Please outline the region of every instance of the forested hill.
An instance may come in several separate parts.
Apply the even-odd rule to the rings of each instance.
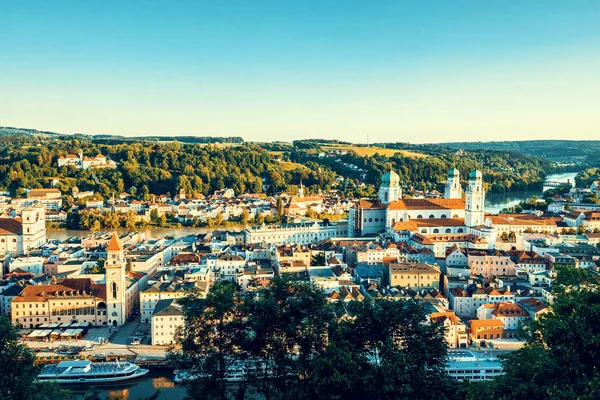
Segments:
[[[461,172],[464,185],[470,170],[481,169],[487,190],[493,192],[516,191],[541,187],[546,174],[561,171],[547,159],[510,151],[471,150],[459,151],[446,147],[433,145],[387,144],[383,147],[354,145],[341,141],[301,140],[293,142],[249,143],[237,138],[188,138],[199,143],[184,143],[177,137],[170,137],[166,140],[153,140],[162,137],[129,138],[107,135],[65,135],[28,129],[0,128],[0,189],[22,194],[26,188],[48,187],[54,178],[60,179],[59,189],[67,194],[74,185],[81,190],[92,190],[104,197],[125,191],[141,199],[149,199],[152,194],[174,194],[183,188],[187,193],[208,195],[219,189],[230,187],[237,193],[254,192],[279,193],[283,191],[294,193],[301,180],[310,193],[335,189],[346,195],[359,197],[374,196],[380,183],[382,174],[391,169],[399,172],[406,194],[414,190],[431,189],[442,190],[449,169],[456,166]],[[57,167],[58,158],[67,154],[77,154],[81,149],[87,158],[102,153],[117,163],[117,169],[80,170],[72,166]],[[208,143],[212,140],[222,139],[226,142]]]
[[[127,137],[119,135],[103,134],[98,134],[94,135],[78,133],[70,134],[65,134],[47,131],[34,130],[36,129],[8,127],[0,126],[0,136],[13,136],[17,135],[36,136],[44,136],[49,138],[76,139],[80,139],[89,140],[97,142],[117,144],[117,143],[146,141],[159,142],[164,142],[177,141],[185,143],[235,143],[239,144],[244,143],[243,137],[225,137],[203,136],[158,136],[154,135],[139,137]]]
[[[503,141],[481,142],[452,142],[436,144],[436,145],[469,151],[478,151],[482,150],[495,151],[517,151],[526,154],[558,160],[571,158],[575,160],[579,159],[588,162],[596,162],[600,161],[600,140],[529,140],[525,141]]]

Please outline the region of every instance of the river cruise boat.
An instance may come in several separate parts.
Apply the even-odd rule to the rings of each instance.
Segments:
[[[60,384],[99,384],[132,380],[143,376],[147,374],[149,370],[140,368],[138,365],[128,362],[94,362],[87,360],[75,360],[73,361],[63,361],[57,364],[49,365],[44,366],[38,376],[38,381],[54,381]]]

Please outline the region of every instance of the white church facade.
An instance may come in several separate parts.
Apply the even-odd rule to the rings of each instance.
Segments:
[[[491,244],[495,244],[495,235],[490,221],[485,219],[484,212],[485,192],[483,186],[482,175],[480,171],[474,171],[469,174],[468,185],[463,197],[459,171],[453,168],[449,171],[444,193],[446,197],[437,199],[409,198],[403,198],[398,174],[390,171],[383,175],[382,182],[377,199],[361,199],[350,212],[349,219],[349,234],[354,237],[381,235],[408,240],[412,234],[416,233],[424,235],[437,235],[438,239],[444,239],[443,235],[474,235],[481,236]]]

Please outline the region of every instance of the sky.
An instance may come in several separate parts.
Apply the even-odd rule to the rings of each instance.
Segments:
[[[241,1],[68,1],[0,0],[0,125],[22,127],[66,133],[115,134],[130,136],[161,135],[236,136],[253,141],[293,140],[303,138],[339,139],[360,143],[474,141],[541,139],[600,139],[600,0],[429,0],[357,1],[353,0]]]

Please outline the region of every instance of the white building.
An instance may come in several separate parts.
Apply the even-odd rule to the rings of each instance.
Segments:
[[[303,244],[316,243],[323,240],[331,238],[347,237],[348,233],[348,225],[345,223],[333,223],[316,222],[312,223],[294,223],[275,225],[268,225],[254,226],[246,228],[244,232],[244,243],[248,244],[253,243],[284,244]]]
[[[31,207],[26,207],[20,210],[20,215],[16,218],[0,218],[0,252],[11,252],[18,255],[22,255],[27,254],[30,250],[40,247],[46,243],[45,211],[43,206],[38,204]]]
[[[174,343],[176,333],[178,328],[184,326],[184,314],[181,306],[177,303],[175,299],[163,299],[158,302],[151,317],[151,331],[152,345],[168,345]]]
[[[20,257],[11,260],[9,264],[8,273],[12,272],[18,269],[26,272],[30,272],[36,275],[41,274],[44,269],[44,258],[40,257]]]

